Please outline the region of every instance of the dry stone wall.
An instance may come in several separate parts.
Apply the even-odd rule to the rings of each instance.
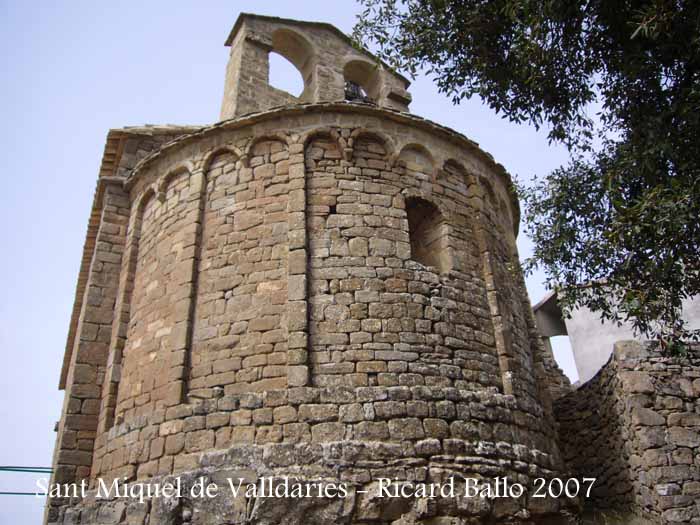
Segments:
[[[555,402],[555,410],[562,453],[573,474],[579,477],[595,477],[596,481],[588,507],[593,510],[629,510],[633,515],[630,524],[644,519],[652,523],[700,523],[700,353],[695,348],[684,358],[666,358],[633,342],[617,343],[611,360],[591,381]]]

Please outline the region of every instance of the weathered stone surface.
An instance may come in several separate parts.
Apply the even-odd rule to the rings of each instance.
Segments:
[[[695,377],[700,371],[700,354],[697,348],[691,349],[686,357],[678,360],[657,355],[636,343],[627,342],[616,346],[613,359],[590,381],[578,390],[556,401],[555,410],[559,425],[560,446],[566,461],[577,476],[597,478],[589,503],[601,507],[629,508],[636,516],[623,519],[622,523],[688,523],[700,516],[693,506],[694,499],[682,492],[689,481],[688,492],[694,491],[692,483],[700,478],[700,470],[695,459],[700,449],[700,437],[697,414],[684,410],[688,406],[698,406],[698,397],[683,376]]]
[[[638,393],[647,394],[654,393],[654,387],[651,381],[650,375],[644,372],[634,371],[628,371],[620,373],[620,378],[624,385],[625,390],[630,393]]]
[[[668,441],[672,444],[680,446],[684,446],[694,448],[700,447],[700,432],[696,429],[692,430],[678,427],[673,427],[668,430]]]
[[[632,423],[643,426],[654,426],[663,425],[666,423],[666,419],[660,414],[652,410],[644,408],[636,408],[632,410]]]
[[[64,380],[67,401],[58,436],[56,476],[69,480],[121,477],[136,481],[179,476],[189,487],[201,475],[215,480],[236,472],[255,481],[263,477],[348,482],[348,496],[281,501],[273,498],[159,499],[122,511],[111,501],[51,502],[52,523],[119,523],[200,525],[226,523],[370,523],[451,525],[477,521],[532,524],[577,506],[573,501],[529,503],[526,497],[496,503],[456,498],[383,499],[360,493],[384,476],[405,484],[457,475],[504,476],[528,485],[536,478],[567,475],[558,445],[544,361],[518,266],[515,238],[519,213],[506,172],[466,137],[406,113],[406,82],[325,25],[246,16],[237,29],[227,81],[242,89],[226,90],[225,116],[266,109],[204,128],[137,128],[110,132],[105,160],[111,180],[100,179],[76,306]],[[648,397],[635,404],[638,442],[650,445],[630,455],[630,463],[648,461],[667,468],[653,482],[672,485],[682,463],[688,482],[694,481],[688,432],[693,428],[692,381],[665,392],[663,402],[652,399],[661,381],[648,370],[649,382],[630,375],[631,394]],[[269,49],[298,53],[311,89],[304,103],[264,83]],[[375,104],[345,102],[345,81],[361,83]],[[617,435],[594,445],[599,449],[619,450]],[[672,434],[660,420],[684,412],[674,421]]]

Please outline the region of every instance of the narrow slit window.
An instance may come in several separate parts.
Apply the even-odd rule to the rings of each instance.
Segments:
[[[436,267],[440,273],[449,271],[450,267],[447,246],[447,226],[441,213],[432,203],[420,198],[407,198],[406,203],[406,208],[411,249],[411,259],[426,266]]]

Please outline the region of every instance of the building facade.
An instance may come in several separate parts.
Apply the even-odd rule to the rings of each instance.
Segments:
[[[578,383],[583,384],[591,380],[605,365],[610,360],[615,342],[635,339],[642,340],[634,331],[632,324],[628,322],[618,324],[601,320],[599,314],[583,306],[572,311],[568,317],[564,315],[558,303],[556,292],[550,290],[533,308],[536,321],[545,346],[550,345],[549,338],[556,336],[568,336],[579,378]],[[682,317],[690,330],[700,330],[700,299],[693,297],[682,301]]]

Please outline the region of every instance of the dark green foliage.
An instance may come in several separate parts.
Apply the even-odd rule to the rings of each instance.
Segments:
[[[698,339],[698,332],[690,332],[680,318],[680,305],[683,298],[700,294],[700,1],[533,0],[360,0],[365,9],[355,29],[355,37],[377,47],[380,57],[396,68],[414,74],[423,69],[455,103],[474,95],[480,96],[490,107],[511,120],[546,127],[551,141],[564,143],[572,153],[571,163],[519,190],[525,206],[525,226],[536,247],[527,267],[543,266],[550,286],[561,289],[565,308],[586,304],[610,321],[630,320],[639,332],[659,342],[664,349],[677,349],[683,340]]]

